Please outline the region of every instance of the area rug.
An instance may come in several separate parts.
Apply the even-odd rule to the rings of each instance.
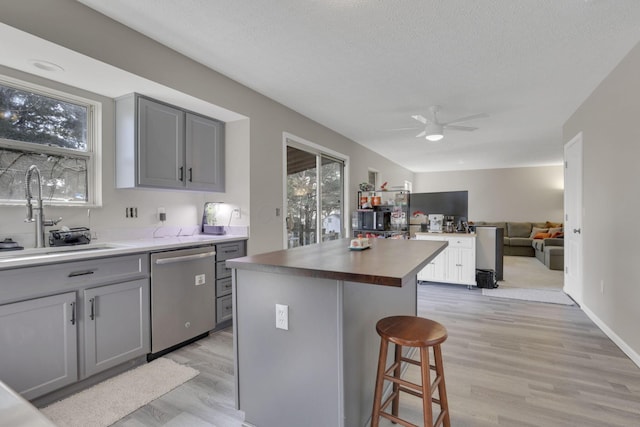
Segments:
[[[484,296],[531,301],[557,304],[568,305],[574,305],[574,301],[560,289],[532,289],[520,288],[486,289],[486,288],[481,290]]]
[[[199,374],[197,370],[177,363],[167,358],[159,358],[151,362],[107,380],[42,409],[41,412],[59,427],[105,427],[110,425],[141,407],[163,395]]]

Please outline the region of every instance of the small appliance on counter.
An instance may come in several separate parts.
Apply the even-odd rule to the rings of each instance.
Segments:
[[[18,243],[14,241],[10,238],[6,238],[2,241],[0,241],[0,251],[4,251],[21,250],[25,248],[23,247],[18,245]]]
[[[71,228],[63,227],[58,230],[49,230],[49,245],[53,247],[58,246],[68,246],[89,244],[91,240],[91,236],[90,229],[86,227],[75,227]]]
[[[221,235],[225,234],[224,226],[216,225],[219,208],[222,202],[206,202],[204,206],[203,214],[202,219],[202,225],[201,230],[202,234]]]
[[[443,225],[444,215],[442,214],[430,214],[428,215],[429,225],[429,232],[434,233],[442,233],[443,231]]]

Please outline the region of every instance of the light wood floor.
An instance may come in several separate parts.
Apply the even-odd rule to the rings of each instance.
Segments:
[[[449,338],[443,345],[445,374],[453,426],[565,427],[640,426],[640,369],[595,326],[578,307],[484,297],[479,290],[471,290],[455,285],[421,285],[418,292],[419,314],[441,322],[448,328]],[[242,414],[233,409],[233,364],[231,330],[225,330],[172,353],[168,357],[197,369],[202,373],[197,377],[132,414],[115,425],[121,427],[160,426],[204,426],[233,427],[241,425]],[[402,395],[401,414],[420,425],[420,402],[413,397]],[[409,375],[417,376],[417,372],[408,371]]]

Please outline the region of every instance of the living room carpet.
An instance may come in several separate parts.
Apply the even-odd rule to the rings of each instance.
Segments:
[[[544,264],[534,257],[512,256],[504,256],[504,280],[499,282],[500,288],[555,289],[563,289],[564,276],[563,271],[553,270],[548,269]]]
[[[177,387],[199,374],[197,370],[180,364],[166,358],[159,358],[151,362],[107,380],[58,402],[41,409],[41,412],[59,427],[105,427],[110,425],[139,408]]]
[[[485,296],[500,298],[514,299],[539,302],[548,303],[567,305],[574,305],[574,301],[560,289],[536,289],[514,288],[482,289],[482,294]]]

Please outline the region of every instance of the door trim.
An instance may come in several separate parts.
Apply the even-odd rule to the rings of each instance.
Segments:
[[[577,266],[571,265],[571,255],[568,249],[568,242],[565,240],[564,269],[564,285],[563,289],[575,300],[578,305],[583,306],[583,289],[584,285],[583,280],[583,237],[581,237],[579,243]],[[568,204],[567,179],[567,168],[566,163],[568,150],[573,146],[579,147],[579,162],[580,164],[578,189],[575,190],[579,192],[579,205],[576,209],[576,214],[579,218],[580,229],[582,228],[583,196],[583,145],[582,132],[578,132],[571,140],[564,144],[563,151],[565,164],[564,171],[565,190],[564,191],[564,226],[567,227],[567,221],[568,215],[567,208]],[[571,293],[567,292],[567,279],[568,271],[575,271],[575,281],[578,283],[573,283],[569,290]],[[572,230],[566,229],[566,233],[572,232]]]

